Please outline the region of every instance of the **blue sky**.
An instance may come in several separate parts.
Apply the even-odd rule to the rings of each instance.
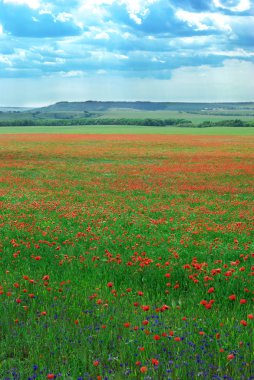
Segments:
[[[35,106],[47,104],[62,100],[74,101],[89,100],[143,100],[166,101],[254,101],[254,2],[250,0],[88,0],[55,1],[32,0],[0,0],[0,106]]]

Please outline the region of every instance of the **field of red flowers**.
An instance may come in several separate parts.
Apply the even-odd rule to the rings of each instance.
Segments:
[[[125,135],[1,135],[0,148],[0,378],[5,380],[48,379],[78,380],[165,379],[180,380],[201,378],[214,379],[254,379],[254,248],[253,243],[254,137],[229,136]]]

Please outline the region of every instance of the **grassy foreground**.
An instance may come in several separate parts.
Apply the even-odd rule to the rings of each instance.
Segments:
[[[42,127],[38,126],[34,127],[0,127],[0,134],[22,134],[39,133],[62,134],[163,134],[168,135],[175,134],[184,135],[188,134],[195,135],[229,135],[250,136],[254,136],[254,128],[242,127],[241,128],[229,127],[194,128],[174,127],[159,127],[115,126],[77,126],[69,127],[71,126],[49,127],[48,126]]]
[[[218,136],[170,135],[79,135],[71,128],[73,135],[63,134],[32,134],[33,130],[27,127],[31,134],[5,135],[0,136],[0,338],[0,379],[98,379],[196,379],[200,377],[210,379],[252,379],[254,375],[253,347],[254,315],[253,216],[252,212],[254,185],[253,180],[254,136]],[[108,128],[108,133],[119,132],[117,128]]]

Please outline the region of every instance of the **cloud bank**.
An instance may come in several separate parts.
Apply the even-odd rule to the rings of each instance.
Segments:
[[[9,83],[9,97],[11,102],[13,92],[18,90],[14,83],[25,83],[33,89],[33,82],[45,87],[53,78],[58,84],[59,92],[54,99],[58,99],[65,84],[69,91],[68,100],[95,98],[94,90],[89,92],[91,77],[96,86],[99,96],[135,99],[135,92],[131,84],[121,95],[110,83],[124,82],[125,86],[132,83],[143,83],[136,97],[150,98],[147,91],[150,85],[156,86],[156,93],[160,85],[164,89],[165,84],[179,86],[186,100],[192,101],[200,90],[200,101],[206,92],[197,82],[198,73],[202,73],[207,79],[206,85],[211,89],[209,100],[220,100],[221,94],[216,92],[222,82],[228,97],[221,100],[249,100],[254,89],[250,84],[250,79],[254,74],[254,6],[251,0],[93,0],[52,1],[36,0],[0,0],[0,104],[5,101],[1,92],[1,88]],[[171,91],[167,92],[163,90],[159,100],[173,100]],[[51,96],[37,95],[37,103],[46,103],[51,100]],[[179,73],[185,74],[185,84],[180,80]],[[212,72],[214,84],[209,85],[209,76]],[[235,88],[234,77],[238,79],[238,93]],[[35,99],[34,89],[28,104]],[[246,67],[239,78],[240,67]],[[81,82],[84,86],[83,95],[80,86]],[[16,95],[13,94],[13,102],[17,102]],[[66,99],[65,92],[60,99]],[[68,86],[71,81],[76,86]],[[142,96],[142,88],[146,89]],[[232,92],[230,99],[230,87]]]

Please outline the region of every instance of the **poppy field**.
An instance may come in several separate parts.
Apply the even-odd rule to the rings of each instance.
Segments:
[[[254,247],[253,242],[254,136],[158,135],[82,134],[2,134],[0,143],[0,378],[6,380],[47,379],[80,380],[164,379],[179,380],[204,378],[211,379],[254,379]]]

